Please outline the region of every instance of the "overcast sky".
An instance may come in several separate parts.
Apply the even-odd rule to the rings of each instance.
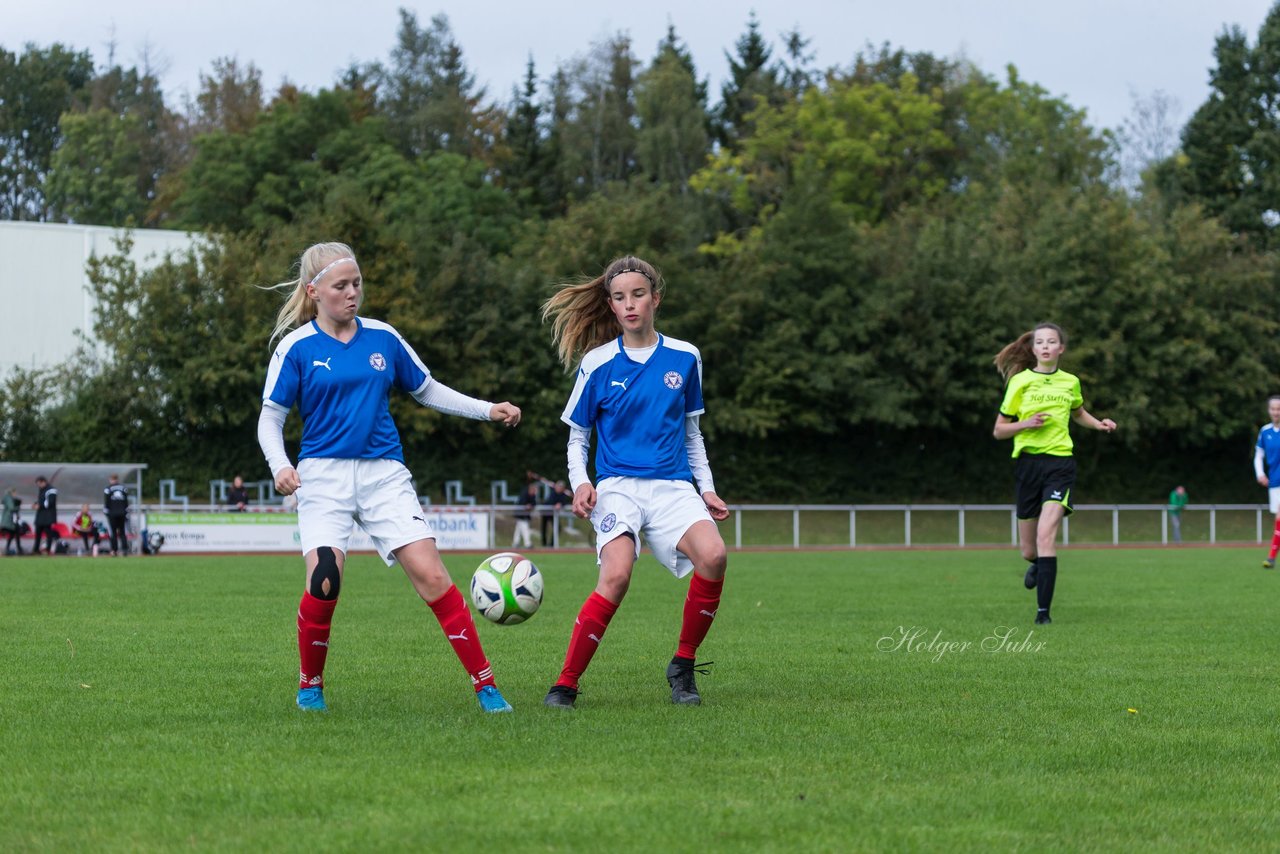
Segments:
[[[105,62],[113,39],[118,63],[138,65],[145,49],[158,69],[172,106],[196,90],[200,72],[208,72],[214,59],[229,56],[256,64],[270,93],[285,79],[312,91],[332,84],[338,71],[352,63],[385,59],[394,43],[400,6],[413,10],[424,28],[434,14],[446,14],[468,65],[493,101],[507,102],[531,55],[540,78],[619,31],[630,35],[637,58],[647,63],[671,23],[692,53],[700,78],[710,78],[713,103],[728,69],[725,55],[744,31],[751,9],[780,55],[780,34],[795,28],[808,37],[819,68],[846,64],[867,42],[967,59],[1003,80],[1005,65],[1013,63],[1022,76],[1087,111],[1094,126],[1116,127],[1130,114],[1133,94],[1146,98],[1158,90],[1178,100],[1180,124],[1205,100],[1214,39],[1227,25],[1240,24],[1253,44],[1273,0],[915,0],[789,0],[649,2],[541,0],[437,0],[429,4],[391,0],[310,0],[304,3],[267,0],[53,0],[12,2],[0,14],[0,46],[18,53],[28,41],[43,46],[56,42],[91,51],[99,64]]]

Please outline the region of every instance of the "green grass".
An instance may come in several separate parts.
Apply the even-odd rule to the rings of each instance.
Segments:
[[[808,851],[1183,850],[1266,849],[1279,839],[1274,615],[1280,575],[1259,569],[1259,549],[1069,549],[1062,554],[1054,625],[1038,628],[1022,650],[983,651],[983,640],[1012,628],[1011,640],[1027,639],[1035,600],[1020,584],[1024,565],[1012,550],[733,553],[724,601],[702,657],[716,660],[698,708],[673,708],[662,674],[675,642],[684,587],[646,557],[586,679],[577,711],[557,713],[539,704],[560,665],[574,615],[595,581],[587,554],[536,554],[549,586],[542,612],[525,625],[480,628],[513,715],[483,716],[437,625],[401,574],[364,555],[351,558],[326,675],[329,715],[304,715],[292,708],[296,667],[294,612],[301,585],[301,561],[279,558],[0,559],[0,635],[5,649],[0,704],[0,850],[674,850]],[[476,556],[449,555],[454,578],[465,581]],[[919,628],[916,648],[891,647]],[[971,645],[938,655],[942,641]]]

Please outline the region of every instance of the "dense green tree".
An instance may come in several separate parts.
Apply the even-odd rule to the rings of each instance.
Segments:
[[[334,177],[354,168],[376,173],[378,164],[402,158],[393,151],[384,122],[368,115],[368,106],[361,94],[347,90],[323,90],[316,94],[301,93],[290,99],[278,98],[248,133],[220,131],[199,137],[191,164],[181,177],[172,207],[177,226],[225,230],[260,229],[295,220],[306,205],[320,202]]]
[[[474,76],[465,65],[462,49],[455,40],[446,15],[435,15],[428,29],[421,29],[414,13],[401,7],[397,44],[391,55],[389,67],[377,67],[372,79],[378,83],[379,109],[387,120],[391,135],[402,152],[409,156],[417,156],[439,150],[480,157],[492,144],[501,127],[501,119],[492,108],[482,106],[485,90],[476,87]]]
[[[45,189],[47,201],[57,218],[80,223],[102,225],[137,225],[143,221],[150,202],[148,191],[139,191],[139,178],[142,171],[143,150],[139,143],[143,131],[141,118],[133,114],[118,115],[105,108],[64,114],[61,124],[62,140],[53,158]]]
[[[266,106],[260,71],[252,62],[243,67],[235,57],[225,57],[213,60],[211,72],[199,74],[199,90],[191,107],[188,123],[192,132],[197,135],[221,131],[236,134],[245,134],[255,127]]]
[[[513,91],[512,104],[506,119],[504,141],[509,155],[502,171],[504,185],[518,194],[532,210],[550,212],[550,201],[544,197],[546,176],[549,171],[549,159],[542,124],[543,107],[538,98],[538,83],[532,56],[527,63],[522,87]]]
[[[65,444],[61,439],[59,426],[46,415],[58,399],[59,372],[53,369],[37,370],[14,368],[0,384],[0,461],[49,461],[63,458]]]
[[[705,84],[697,81],[692,59],[688,52],[679,42],[672,27],[649,67],[638,76],[636,87],[636,106],[639,123],[637,139],[637,158],[642,171],[653,180],[683,186],[691,175],[705,164],[710,145]]]
[[[76,52],[58,43],[44,49],[29,43],[20,55],[0,48],[0,219],[45,221],[53,217],[53,212],[45,194],[45,184],[60,137],[59,124],[62,115],[85,98],[84,90],[93,76],[92,60],[87,51]]]
[[[883,46],[816,77],[799,31],[783,35],[785,56],[776,63],[753,15],[737,46],[716,116],[720,144],[713,157],[706,87],[673,30],[642,69],[622,35],[559,67],[541,88],[531,63],[506,115],[484,105],[443,17],[424,29],[405,11],[389,65],[351,65],[334,89],[311,93],[286,86],[264,105],[256,72],[218,64],[173,142],[146,73],[113,69],[71,87],[48,55],[42,73],[67,85],[38,194],[42,214],[118,222],[149,216],[218,235],[144,273],[118,256],[93,262],[103,354],[54,371],[13,373],[0,397],[0,455],[140,458],[198,488],[210,476],[261,469],[253,433],[272,320],[284,296],[258,287],[287,279],[300,251],[315,240],[344,239],[358,253],[367,284],[364,313],[395,323],[442,382],[479,397],[513,400],[526,410],[519,432],[455,421],[396,394],[391,402],[421,490],[438,494],[442,480],[461,476],[480,495],[485,480],[563,469],[564,429],[557,419],[572,379],[558,364],[538,309],[557,283],[597,274],[611,258],[632,251],[656,262],[669,282],[658,326],[701,347],[709,406],[703,424],[722,491],[736,500],[1008,500],[1008,447],[989,438],[1002,384],[990,361],[998,348],[1043,318],[1063,324],[1072,338],[1063,365],[1083,378],[1088,406],[1121,422],[1117,435],[1076,437],[1093,498],[1148,499],[1168,471],[1196,472],[1199,497],[1244,500],[1251,485],[1211,466],[1245,452],[1280,360],[1276,321],[1277,255],[1269,247],[1275,109],[1280,27],[1269,18],[1254,49],[1234,30],[1220,38],[1214,93],[1183,137],[1183,151],[1157,165],[1140,195],[1114,185],[1116,146],[1077,109],[1009,69],[999,80],[965,63]],[[174,159],[149,159],[149,142],[181,153]]]
[[[83,91],[83,101],[61,116],[60,137],[43,190],[54,218],[98,225],[143,224],[156,200],[160,181],[177,163],[181,155],[178,118],[167,108],[156,77],[137,69],[114,66],[96,74]]]
[[[634,72],[636,61],[631,52],[630,40],[623,34],[593,46],[588,56],[570,62],[553,76],[550,89],[551,98],[549,144],[556,172],[555,182],[571,200],[581,199],[615,181],[626,181],[636,173],[636,153],[637,135]]]
[[[1216,65],[1210,73],[1211,94],[1207,101],[1197,109],[1183,130],[1182,141],[1185,167],[1178,176],[1181,187],[1188,196],[1197,200],[1211,213],[1221,217],[1233,230],[1245,233],[1256,232],[1263,226],[1259,220],[1257,175],[1248,153],[1257,118],[1250,50],[1244,32],[1236,26],[1218,36],[1214,51]]]
[[[783,46],[786,54],[779,71],[779,81],[793,98],[801,98],[808,89],[815,84],[818,74],[812,64],[817,55],[809,49],[811,39],[804,37],[799,28],[795,28],[783,34]]]
[[[716,118],[716,136],[721,145],[733,148],[752,135],[751,114],[762,104],[777,107],[786,100],[786,88],[779,78],[779,68],[771,62],[772,51],[761,34],[759,22],[753,11],[749,18],[746,31],[735,44],[735,54],[725,53],[730,75],[721,88],[721,100]]]

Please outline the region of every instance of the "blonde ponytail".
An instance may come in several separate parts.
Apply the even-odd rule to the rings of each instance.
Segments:
[[[317,314],[316,304],[307,293],[307,287],[333,260],[341,258],[356,258],[347,244],[336,242],[316,243],[304,251],[299,261],[299,278],[270,286],[265,289],[281,291],[292,290],[279,311],[269,342],[270,346],[290,331],[311,321]]]

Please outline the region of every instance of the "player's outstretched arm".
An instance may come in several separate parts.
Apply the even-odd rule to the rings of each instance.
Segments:
[[[1095,417],[1081,406],[1072,412],[1072,420],[1085,427],[1105,432],[1114,432],[1117,428],[1116,422],[1108,418],[1100,419]]]
[[[520,408],[509,402],[504,401],[493,405],[490,410],[490,421],[499,421],[510,427],[514,427],[518,425],[521,419],[522,414]]]

